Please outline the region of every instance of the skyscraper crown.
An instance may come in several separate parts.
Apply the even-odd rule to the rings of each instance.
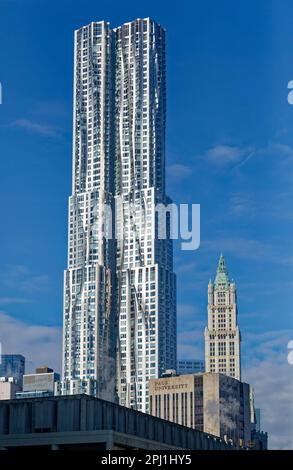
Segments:
[[[226,267],[225,260],[223,255],[221,252],[220,258],[218,264],[216,276],[215,281],[215,289],[225,288],[223,289],[229,288],[230,282],[228,274],[228,271]]]

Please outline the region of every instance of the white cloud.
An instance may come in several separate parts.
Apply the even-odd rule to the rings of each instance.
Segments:
[[[264,147],[257,147],[253,145],[247,146],[243,146],[218,144],[210,148],[199,157],[196,157],[196,160],[204,161],[219,168],[227,167],[232,165],[235,168],[239,168],[248,162],[252,157],[271,158],[275,159],[279,164],[282,163],[281,171],[284,173],[284,168],[287,167],[287,169],[292,167],[293,153],[293,148],[289,145],[278,142],[269,142]]]
[[[0,297],[0,304],[1,306],[6,305],[21,304],[25,304],[30,302],[29,300],[25,298],[13,297]]]
[[[21,128],[25,130],[45,137],[53,137],[55,138],[60,136],[59,132],[57,132],[57,130],[51,126],[46,124],[41,124],[37,122],[34,122],[28,119],[16,119],[11,125],[12,127],[16,127]]]
[[[219,235],[216,239],[204,240],[201,244],[201,249],[208,253],[213,252],[219,253],[222,252],[225,254],[229,253],[236,257],[234,258],[256,261],[267,262],[290,267],[293,265],[293,256],[290,255],[281,243],[277,246],[278,250],[272,245],[261,240],[241,237],[222,237]]]
[[[244,340],[244,352],[243,357],[244,361],[243,374],[243,379],[252,385],[255,391],[255,400],[256,406],[261,408],[261,425],[263,430],[268,432],[269,438],[269,446],[273,449],[293,449],[293,366],[288,365],[287,354],[288,353],[287,346],[289,341],[293,336],[293,330],[289,329],[285,330],[267,331],[259,333],[249,331],[245,333]]]
[[[285,356],[277,354],[269,359],[265,359],[258,361],[253,361],[247,365],[243,372],[243,379],[253,385],[255,393],[255,400],[256,406],[261,408],[261,426],[263,430],[268,432],[269,442],[269,448],[274,449],[293,449],[293,367],[288,364]]]
[[[38,292],[46,291],[49,285],[49,277],[46,275],[40,275],[38,276],[33,276],[29,278],[22,281],[20,285],[20,288],[24,291],[33,293]]]
[[[272,330],[260,332],[250,331],[245,331],[244,344],[245,349],[244,352],[244,357],[245,361],[249,362],[257,357],[268,360],[274,359],[278,356],[281,357],[286,351],[287,345],[290,340],[293,336],[293,329],[283,329],[281,330]]]
[[[178,358],[187,359],[204,359],[203,340],[203,325],[201,325],[201,328],[191,329],[184,331],[178,332]]]
[[[177,307],[177,315],[180,316],[188,317],[191,316],[195,316],[196,312],[196,309],[194,305],[192,304],[178,304]]]
[[[195,273],[197,268],[197,263],[193,262],[189,262],[191,263],[178,264],[176,268],[176,273],[188,273],[190,272]]]
[[[62,118],[67,116],[69,111],[65,101],[58,100],[54,100],[50,99],[52,100],[45,100],[36,102],[34,108],[30,110],[31,115],[37,116],[41,116],[53,118],[55,120],[60,117]]]
[[[37,275],[33,275],[27,267],[22,265],[8,265],[6,271],[5,269],[1,275],[1,280],[4,285],[9,288],[20,291],[28,293],[33,293],[46,291],[49,287],[50,281],[48,276],[44,274]]]
[[[61,335],[61,328],[36,325],[31,325],[20,320],[14,318],[4,312],[0,312],[0,339],[3,354],[22,354],[26,357],[27,371],[32,371],[38,366],[43,365],[47,365],[57,371],[60,371],[61,355],[61,346],[62,342]]]
[[[249,194],[246,194],[238,192],[231,195],[229,203],[229,213],[236,216],[254,217],[256,215],[260,216],[261,212],[261,208],[259,202]]]
[[[291,157],[293,156],[293,148],[290,146],[286,144],[275,142],[270,142],[266,148],[260,149],[260,152],[264,154],[269,154],[286,156],[290,158]]]
[[[231,216],[241,217],[241,218],[245,217],[251,223],[250,219],[255,218],[258,220],[265,218],[275,219],[279,222],[284,220],[289,221],[293,221],[293,214],[290,202],[291,200],[291,191],[284,191],[274,194],[274,199],[270,198],[270,193],[265,193],[262,187],[260,191],[254,193],[246,188],[241,192],[236,192],[231,195],[228,201],[228,209],[226,216],[227,220],[230,220]],[[221,221],[225,216],[225,214],[221,214]]]
[[[219,166],[225,166],[231,164],[237,164],[241,163],[242,164],[248,160],[254,154],[255,150],[253,147],[241,147],[226,145],[216,145],[206,151],[202,158],[212,164]]]
[[[175,163],[168,166],[167,165],[167,169],[168,177],[173,181],[171,182],[181,181],[191,176],[193,172],[193,171],[192,167],[182,164],[177,164]]]
[[[231,237],[218,237],[214,240],[207,240],[202,243],[202,247],[209,251],[214,251],[218,252],[231,253],[238,258],[242,258],[255,260],[262,259],[270,259],[273,254],[273,250],[271,246],[260,241],[253,239],[238,237],[233,238]]]

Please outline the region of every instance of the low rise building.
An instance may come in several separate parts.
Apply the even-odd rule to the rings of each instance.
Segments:
[[[267,432],[252,430],[250,443],[248,447],[252,450],[267,450],[268,448],[268,436]]]
[[[268,433],[261,431],[261,412],[260,408],[255,408],[254,395],[254,390],[252,386],[250,386],[250,397],[251,419],[251,438],[249,444],[249,448],[255,450],[266,450],[268,447]]]
[[[188,449],[193,450],[233,450],[234,446],[215,436],[159,419],[150,415],[109,402],[85,395],[70,395],[72,396],[51,397],[5,401],[0,402],[0,450],[36,449],[49,450],[127,450],[131,449],[162,450]]]
[[[24,375],[23,380],[23,391],[16,394],[16,398],[28,398],[52,396],[54,396],[55,383],[60,380],[60,375],[56,373],[51,369],[46,366],[36,368],[36,372],[33,374],[28,374]]]
[[[16,393],[20,391],[21,387],[13,377],[0,377],[0,400],[6,400],[15,399],[16,397]]]
[[[149,381],[150,399],[150,414],[200,431],[206,432],[232,442],[236,445],[242,447],[248,446],[251,436],[249,385],[231,377],[216,373],[202,373],[200,374],[189,374],[177,376],[168,376],[158,379],[153,379]]]
[[[179,359],[177,362],[177,372],[179,375],[188,374],[198,373],[205,372],[205,361],[203,360]]]

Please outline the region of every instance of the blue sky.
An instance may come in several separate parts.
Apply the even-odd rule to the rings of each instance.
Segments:
[[[206,320],[206,294],[209,277],[214,277],[220,251],[224,253],[230,274],[236,281],[238,289],[239,321],[242,332],[244,378],[254,381],[257,401],[264,409],[264,424],[275,432],[273,446],[290,446],[293,441],[288,409],[292,410],[292,368],[286,364],[287,343],[292,338],[293,247],[292,234],[293,222],[292,199],[293,167],[293,107],[287,103],[287,84],[293,77],[293,4],[289,0],[231,1],[181,1],[179,9],[160,1],[139,2],[43,0],[0,0],[0,79],[3,90],[3,102],[0,108],[0,140],[1,162],[0,211],[2,218],[0,237],[0,338],[4,352],[17,347],[26,353],[32,365],[40,358],[38,345],[42,339],[43,360],[47,353],[58,366],[62,305],[63,270],[66,266],[67,240],[67,201],[71,188],[71,161],[73,30],[88,22],[102,19],[109,20],[113,27],[137,17],[151,16],[167,28],[168,66],[167,168],[169,193],[176,202],[201,204],[201,247],[195,252],[183,252],[175,245],[175,269],[178,275],[178,313],[179,353],[182,357],[203,356],[203,330]],[[266,394],[272,389],[268,404],[262,404],[262,394]]]

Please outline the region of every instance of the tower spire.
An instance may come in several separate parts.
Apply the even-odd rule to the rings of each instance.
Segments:
[[[230,282],[227,269],[224,257],[222,252],[220,255],[215,280],[215,288],[217,289],[222,288],[220,287],[226,288],[229,286]]]

